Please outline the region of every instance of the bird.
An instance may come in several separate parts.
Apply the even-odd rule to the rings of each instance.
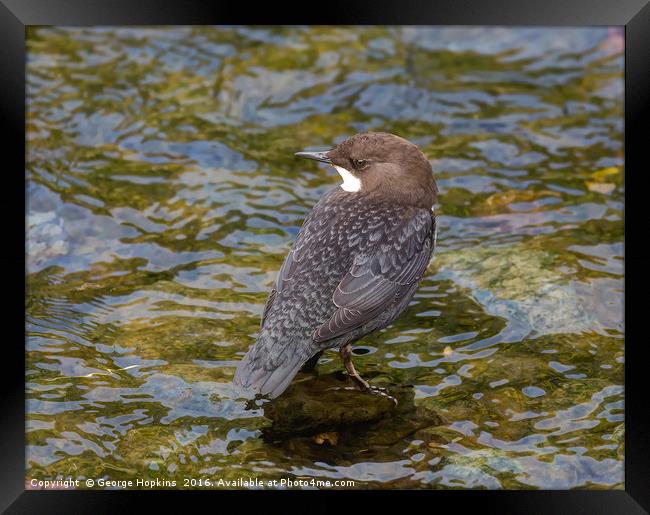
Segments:
[[[271,399],[283,393],[300,370],[312,370],[325,349],[338,349],[346,371],[358,389],[367,390],[374,388],[356,372],[352,359],[352,344],[371,333],[390,325],[408,305],[428,267],[436,244],[437,227],[434,206],[437,200],[438,190],[430,162],[416,145],[399,136],[383,132],[364,132],[349,137],[330,150],[321,152],[296,152],[295,156],[322,162],[335,168],[343,182],[329,190],[310,211],[280,269],[263,311],[259,333],[255,342],[238,364],[233,381],[234,386]]]

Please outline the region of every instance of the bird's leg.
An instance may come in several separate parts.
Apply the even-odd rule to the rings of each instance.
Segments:
[[[398,403],[397,399],[390,395],[385,388],[383,388],[372,386],[359,375],[354,366],[351,359],[352,352],[351,351],[351,344],[345,344],[339,350],[349,376],[354,380],[361,391],[368,391],[371,393],[381,395],[390,399],[396,406]]]
[[[351,357],[352,353],[350,344],[344,344],[340,349],[340,354],[346,369],[349,375],[357,384],[362,391],[368,390],[370,387],[369,383],[362,378],[361,377],[356,370],[352,362]]]

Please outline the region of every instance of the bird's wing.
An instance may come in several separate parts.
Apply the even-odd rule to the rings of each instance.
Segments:
[[[294,258],[296,249],[289,250],[289,252],[284,261],[277,278],[274,287],[270,293],[263,312],[260,327],[260,329],[264,327],[265,320],[272,306],[278,292],[278,291],[282,291],[285,286],[287,281],[291,280],[291,277],[295,270],[297,262]]]
[[[303,226],[304,232],[302,231],[287,255],[282,265],[277,277],[276,282],[267,300],[262,316],[260,327],[262,329],[268,314],[278,293],[283,291],[289,281],[291,281],[305,253],[309,250],[309,246],[312,242],[314,235],[310,225],[310,219],[308,218]]]
[[[313,338],[317,342],[322,342],[342,335],[371,321],[392,304],[403,299],[413,284],[421,279],[429,263],[434,246],[435,220],[430,212],[420,211],[399,229],[382,240],[371,254],[358,257],[351,268],[338,285],[333,296],[333,301],[337,309],[328,321],[322,324],[315,332]]]
[[[264,323],[274,301],[277,294],[277,289],[273,288],[268,297],[265,305],[261,319],[260,326],[260,331],[264,327]]]

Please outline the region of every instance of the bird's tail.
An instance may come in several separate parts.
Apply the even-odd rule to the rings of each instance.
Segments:
[[[305,362],[320,350],[315,344],[307,345],[290,344],[278,349],[278,345],[261,335],[257,341],[250,349],[238,366],[233,381],[234,385],[274,399],[285,391],[292,380]]]

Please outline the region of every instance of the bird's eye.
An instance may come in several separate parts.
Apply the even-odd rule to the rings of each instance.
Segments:
[[[364,169],[368,164],[368,161],[366,160],[352,160],[352,163],[355,169],[360,170]]]

